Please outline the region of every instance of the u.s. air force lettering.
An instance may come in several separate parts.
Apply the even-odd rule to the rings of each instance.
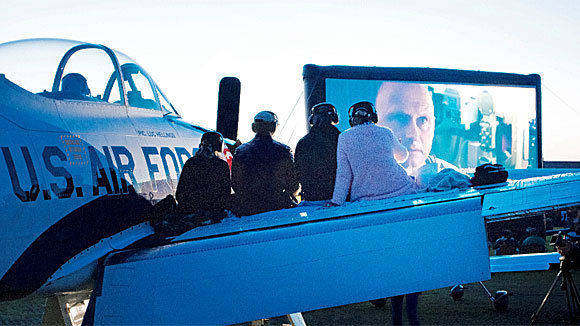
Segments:
[[[102,146],[100,152],[96,147],[74,143],[75,150],[73,155],[69,154],[70,147],[44,146],[41,153],[42,161],[34,160],[30,150],[27,146],[15,147],[0,147],[11,182],[14,195],[24,202],[29,202],[37,200],[41,191],[44,200],[70,198],[71,196],[82,197],[87,195],[98,196],[104,194],[119,194],[128,193],[130,185],[139,193],[139,183],[135,175],[135,165],[134,155],[130,150],[123,146]],[[142,152],[134,154],[143,156],[150,181],[154,191],[157,181],[164,180],[173,188],[172,173],[178,178],[185,161],[192,155],[192,151],[182,147],[152,147],[146,146],[140,148]],[[90,173],[92,185],[76,185],[72,171],[82,174]],[[56,179],[43,185],[39,181],[38,172],[43,168]],[[28,184],[28,180],[31,188],[25,189],[23,185]],[[154,157],[159,159],[161,164],[155,163]],[[14,162],[24,162],[19,164]]]

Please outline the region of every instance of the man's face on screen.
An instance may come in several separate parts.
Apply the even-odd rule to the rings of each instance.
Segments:
[[[434,133],[434,110],[431,96],[424,86],[417,84],[396,83],[392,82],[385,82],[381,86],[378,92],[376,100],[376,106],[378,117],[378,124],[384,126],[389,127],[401,142],[409,150],[409,156],[407,160],[403,165],[414,170],[425,164],[425,161],[431,150]]]

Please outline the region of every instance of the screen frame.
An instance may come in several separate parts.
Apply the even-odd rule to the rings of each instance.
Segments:
[[[507,73],[449,69],[435,68],[376,67],[354,66],[320,66],[312,64],[306,64],[303,68],[303,78],[305,90],[306,117],[310,116],[310,109],[317,103],[326,102],[326,79],[368,80],[397,81],[423,83],[458,84],[492,86],[535,87],[536,99],[537,155],[538,168],[542,168],[544,164],[542,152],[541,87],[541,78],[539,74],[528,74],[530,75]]]

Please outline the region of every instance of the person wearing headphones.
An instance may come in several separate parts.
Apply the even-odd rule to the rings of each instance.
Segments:
[[[229,164],[217,155],[222,151],[223,143],[223,138],[221,134],[217,132],[206,132],[202,136],[199,148],[195,155],[187,160],[181,173],[176,191],[177,208],[180,215],[192,215],[194,222],[202,223],[208,221],[217,222],[226,217],[226,212],[231,194],[231,187]]]
[[[310,129],[308,133],[299,141],[296,147],[295,158],[295,164],[299,181],[301,185],[301,198],[304,203],[331,200],[335,181],[336,169],[336,154],[338,139],[340,132],[335,126],[339,121],[336,109],[331,103],[320,103],[313,106],[309,119]]]
[[[61,85],[61,91],[60,96],[62,99],[81,100],[90,101],[94,100],[91,96],[90,90],[88,86],[87,79],[82,75],[78,73],[69,73],[62,78]]]
[[[328,206],[342,205],[350,194],[351,201],[382,199],[407,194],[416,193],[417,186],[399,163],[407,161],[408,151],[395,137],[392,131],[388,128],[375,125],[378,119],[374,104],[364,101],[353,104],[349,109],[349,121],[351,128],[345,131],[339,136],[337,152],[337,170],[333,198]],[[406,307],[409,324],[414,325],[419,325],[417,308],[419,293],[412,293],[391,298],[393,325],[402,325],[402,314],[403,300],[406,296]],[[386,302],[386,298],[370,301],[374,306],[381,306]]]
[[[232,161],[232,185],[236,199],[235,215],[242,216],[251,215],[269,211],[292,207],[296,206],[294,195],[299,187],[293,160],[293,155],[289,147],[272,139],[278,123],[277,115],[270,111],[261,111],[255,116],[252,125],[252,130],[256,135],[250,142],[240,145],[234,153]]]
[[[404,162],[407,158],[408,153],[406,149],[394,136],[390,129],[376,125],[377,116],[373,103],[364,101],[356,103],[349,108],[349,122],[352,127],[339,135],[337,150],[337,171],[333,195],[330,205],[340,205],[344,204],[349,194],[351,201],[382,199],[415,192],[416,186],[414,181],[407,174],[399,163]]]

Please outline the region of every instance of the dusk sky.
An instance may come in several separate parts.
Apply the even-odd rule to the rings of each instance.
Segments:
[[[0,5],[0,43],[21,39],[42,37],[61,38],[104,44],[131,56],[149,72],[186,120],[201,122],[211,128],[215,128],[218,82],[224,76],[236,76],[242,81],[240,137],[244,142],[251,138],[250,123],[254,114],[263,109],[275,110],[283,124],[276,138],[293,145],[304,132],[305,125],[302,71],[303,64],[450,68],[530,74],[537,73],[542,76],[544,160],[580,160],[579,130],[580,124],[580,106],[577,102],[580,72],[580,22],[580,1],[536,1],[532,0],[502,1],[201,1],[23,1],[3,0]]]

